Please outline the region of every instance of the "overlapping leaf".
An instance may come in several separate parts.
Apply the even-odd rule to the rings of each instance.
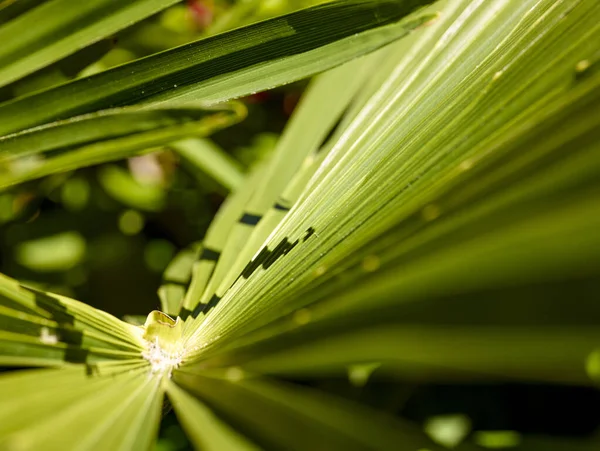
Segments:
[[[31,370],[3,376],[0,380],[0,390],[3,395],[1,412],[0,445],[3,449],[99,449],[148,449],[154,439],[160,417],[162,394],[160,387],[161,377],[149,377],[147,365],[119,364],[100,364],[100,374],[88,375],[81,366],[64,369]]]
[[[13,280],[1,275],[0,284],[0,319],[2,326],[0,338],[0,361],[2,365],[19,366],[42,366],[47,365],[60,366],[70,363],[90,365],[105,360],[127,360],[132,359],[142,363],[141,352],[144,348],[140,333],[135,328],[106,313],[74,300],[24,287]]]
[[[404,36],[427,21],[430,17],[421,15],[401,22],[405,16],[432,0],[374,0],[332,2],[195,42],[53,88],[0,105],[0,134],[3,135],[46,123],[96,111],[140,103],[149,104],[153,103],[202,101],[216,103],[270,88],[315,74],[377,49]]]
[[[398,64],[389,66],[388,78],[347,125],[299,200],[248,265],[255,271],[238,279],[197,329],[193,340],[199,339],[198,359],[214,358],[201,365],[238,364],[247,360],[254,371],[340,373],[353,363],[388,362],[391,373],[431,378],[454,375],[543,379],[591,383],[585,363],[598,345],[598,311],[588,296],[598,277],[597,211],[594,200],[598,189],[598,76],[592,69],[585,77],[578,68],[587,67],[596,50],[588,45],[600,37],[600,8],[596,2],[464,2],[448,2],[438,24],[398,45]],[[538,319],[527,313],[546,309],[548,293],[571,293],[576,286],[579,300],[576,318],[585,318],[586,326],[559,320],[568,298],[552,307],[557,316]],[[504,301],[520,294],[514,315],[489,318],[488,306],[500,315]],[[228,346],[241,349],[227,358],[218,357]],[[553,335],[558,344],[545,347]],[[282,317],[281,322],[258,328]],[[480,328],[490,322],[495,328]],[[569,29],[569,40],[561,39]]]
[[[36,1],[21,0],[13,2],[4,2],[0,7],[0,40],[3,44],[0,50],[0,86],[6,85],[67,56],[91,44],[176,3],[179,0],[142,0],[131,2],[124,2],[120,0],[89,0],[81,2],[73,2],[69,0],[58,0]]]
[[[0,412],[0,447],[4,449],[95,449],[99,446],[106,449],[147,449],[153,441],[158,427],[162,403],[162,374],[152,374],[149,363],[141,356],[146,348],[142,328],[127,324],[110,315],[74,300],[22,287],[17,282],[2,276],[0,283],[0,363],[4,366],[50,366],[59,368],[20,371],[4,374],[0,379],[0,392],[2,396],[2,408]]]
[[[199,107],[146,109],[133,107],[102,111],[52,123],[0,138],[0,188],[5,188],[12,185],[56,173],[113,160],[123,159],[190,136],[203,137],[240,120],[246,115],[243,105],[232,103],[206,109]],[[212,177],[219,179],[223,177],[222,166],[207,166],[203,169]],[[215,152],[206,149],[204,158],[214,157]]]
[[[278,449],[283,448],[295,450],[313,449],[384,450],[402,447],[409,449],[419,449],[423,447],[433,450],[440,449],[413,426],[347,402],[310,390],[268,380],[252,378],[245,379],[238,369],[232,368],[220,374],[204,374],[183,370],[176,373],[173,379],[177,384],[203,399],[219,414],[236,426],[264,449]],[[177,395],[177,389],[173,388],[176,399],[182,395]],[[180,415],[185,412],[180,405]]]

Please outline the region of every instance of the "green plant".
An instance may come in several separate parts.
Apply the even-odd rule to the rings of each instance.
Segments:
[[[598,276],[600,265],[600,70],[600,4],[595,0],[442,0],[437,2],[404,0],[328,3],[201,40],[157,55],[7,101],[0,106],[0,186],[6,187],[58,172],[147,152],[163,144],[192,137],[173,146],[199,169],[235,189],[218,214],[201,244],[178,255],[168,269],[159,293],[163,312],[152,312],[140,327],[63,296],[42,292],[3,276],[0,280],[0,365],[16,367],[44,366],[50,368],[9,372],[0,377],[0,449],[145,449],[151,445],[159,423],[165,392],[189,437],[199,449],[441,449],[413,425],[319,391],[285,382],[286,377],[335,375],[363,382],[370,376],[419,380],[530,380],[593,386],[600,376]],[[52,32],[34,28],[40,6],[11,19],[11,9],[32,3],[22,0],[0,8],[0,35],[32,33],[0,51],[0,80],[6,85],[60,61],[82,47],[175,2],[139,1],[118,20],[107,13],[120,1],[98,0],[76,6],[65,0],[47,1],[43,7],[72,8],[75,19],[90,4],[89,21],[74,22],[65,15],[51,16]],[[322,72],[310,85],[274,151],[240,183],[226,158],[217,162],[200,138],[244,118],[243,108],[232,99]],[[546,443],[524,438],[522,449],[595,449],[597,442]],[[457,449],[478,449],[469,440]]]

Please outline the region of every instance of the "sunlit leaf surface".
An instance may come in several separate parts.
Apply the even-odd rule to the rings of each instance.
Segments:
[[[163,313],[154,310],[143,325],[134,326],[78,301],[34,289],[2,275],[0,282],[0,364],[10,367],[52,366],[0,375],[0,449],[147,449],[154,440],[165,393],[192,444],[199,449],[437,450],[450,443],[436,427],[424,428],[310,385],[320,380],[346,380],[359,390],[372,381],[485,383],[534,382],[594,387],[600,379],[600,309],[597,302],[600,272],[600,4],[595,0],[446,0],[418,10],[426,2],[408,1],[332,2],[202,40],[0,105],[0,161],[4,166],[28,156],[42,159],[39,168],[0,177],[1,186],[140,153],[156,145],[170,144],[198,178],[208,176],[222,189],[231,191],[202,241],[185,249],[167,266],[159,293]],[[197,139],[242,117],[232,106],[191,108],[190,99],[210,105],[329,70],[313,79],[271,154],[245,173],[210,142]],[[469,436],[469,422],[463,420],[456,450],[509,445],[522,450],[597,449],[597,438],[555,440],[503,431],[479,431]],[[130,181],[119,167],[106,166],[103,181],[114,198]],[[150,211],[159,200],[136,185],[139,208]],[[205,125],[219,116],[224,123]]]

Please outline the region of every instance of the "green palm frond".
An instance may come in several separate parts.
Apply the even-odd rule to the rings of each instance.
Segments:
[[[3,44],[0,50],[0,86],[4,86],[64,58],[83,48],[157,12],[177,2],[177,0],[144,0],[133,2],[124,2],[116,0],[93,0],[75,3],[69,0],[36,1],[21,0],[1,2],[0,7],[0,40]]]
[[[218,130],[236,123],[245,117],[245,109],[242,104],[232,103],[208,108],[190,105],[185,107],[172,109],[128,107],[101,111],[47,124],[0,138],[0,164],[5,167],[4,171],[0,170],[0,187],[4,188],[20,183],[57,173],[114,160],[122,159],[143,153],[181,138],[192,137],[205,137]],[[208,168],[213,173],[218,174],[219,167]]]
[[[78,301],[28,288],[9,278],[1,276],[2,291],[0,301],[2,325],[1,337],[2,351],[0,362],[4,365],[24,366],[78,364],[91,364],[108,360],[133,360],[139,363],[145,363],[140,354],[144,348],[140,333],[135,333],[133,327],[102,311],[97,310]]]
[[[334,1],[224,33],[0,104],[0,188],[58,172],[135,155],[168,143],[193,170],[231,192],[202,240],[181,252],[166,269],[159,295],[163,312],[151,312],[143,326],[135,326],[73,299],[38,290],[0,275],[0,365],[16,369],[0,376],[0,449],[149,449],[154,441],[166,398],[195,447],[202,449],[444,450],[415,426],[358,403],[289,382],[289,378],[347,378],[354,370],[388,380],[433,381],[526,381],[595,386],[600,378],[600,310],[596,303],[600,263],[600,4],[595,0],[517,0],[351,1]],[[245,113],[232,99],[328,70],[313,79],[272,153],[245,173],[204,136],[240,120]],[[0,74],[3,85],[45,66],[126,25],[113,17],[136,21],[174,2],[149,1],[100,14],[112,2],[97,0],[95,12],[70,39],[42,43],[42,33],[31,35],[40,49]],[[598,440],[550,444],[530,436],[519,449],[593,449]],[[0,27],[0,34],[40,12],[23,0],[24,11]],[[35,157],[37,167],[19,172],[10,165]],[[66,18],[52,23],[58,33],[73,26]],[[13,12],[0,4],[0,23]],[[468,440],[455,449],[482,449]],[[65,2],[56,0],[44,3],[48,9]]]
[[[7,134],[49,122],[109,108],[139,104],[182,103],[199,100],[212,104],[249,94],[303,78],[336,66],[342,63],[375,50],[406,35],[430,19],[430,15],[419,14],[406,20],[399,20],[431,0],[401,1],[346,1],[329,3],[192,43],[24,97],[0,106],[0,133]]]
[[[4,449],[148,449],[158,428],[162,397],[161,382],[159,378],[149,378],[147,365],[116,363],[100,365],[100,375],[89,375],[79,367],[72,368],[33,370],[3,377],[0,383],[3,395],[2,424],[0,443]]]
[[[440,449],[412,426],[350,403],[342,401],[315,391],[287,385],[266,379],[247,378],[232,368],[220,374],[198,373],[184,369],[175,373],[171,387],[179,386],[204,400],[219,414],[234,424],[239,424],[240,430],[267,448],[300,450],[309,449],[390,449],[391,444],[401,444],[408,449]],[[170,397],[173,388],[167,390]]]

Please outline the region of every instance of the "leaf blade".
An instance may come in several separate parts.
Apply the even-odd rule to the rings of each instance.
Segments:
[[[67,56],[134,23],[175,4],[178,0],[144,0],[131,3],[111,0],[94,0],[74,3],[68,0],[55,0],[43,2],[17,16],[0,27],[0,41],[5,43],[0,50],[0,86],[6,85]],[[13,39],[18,35],[20,39]]]
[[[421,17],[405,24],[392,24],[431,0],[397,2],[388,0],[366,2],[350,1],[334,2],[304,10],[190,44],[10,102],[0,106],[0,134],[6,134],[52,121],[103,109],[143,102],[148,103],[181,101],[191,97],[215,103],[300,79],[335,66],[362,54],[367,53],[403,36],[427,20]],[[320,27],[316,35],[314,26],[332,17],[337,17],[330,27]],[[292,49],[296,59],[289,59],[288,49]],[[25,117],[18,114],[25,108],[30,113]]]

